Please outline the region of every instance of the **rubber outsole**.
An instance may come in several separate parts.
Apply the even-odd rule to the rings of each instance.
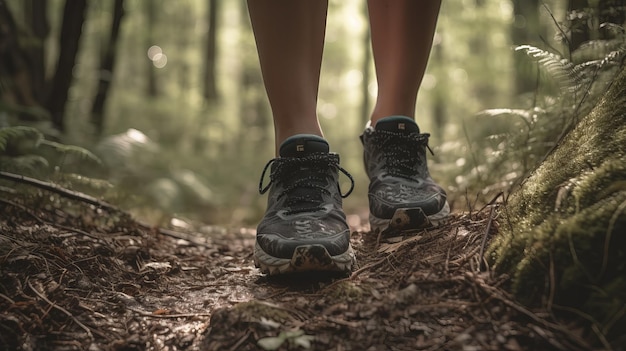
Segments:
[[[370,214],[369,218],[372,234],[384,236],[394,236],[400,234],[404,231],[420,229],[431,227],[436,227],[444,224],[448,221],[450,212],[449,204],[446,202],[443,208],[437,213],[429,216],[425,214],[421,208],[400,208],[395,211],[391,219],[384,219],[378,218]]]
[[[254,252],[254,260],[255,264],[264,274],[273,275],[301,272],[339,272],[350,273],[356,262],[355,253],[350,245],[347,251],[339,255],[331,256],[323,245],[319,244],[303,245],[296,248],[293,255],[290,259],[273,257],[267,253],[256,242]]]

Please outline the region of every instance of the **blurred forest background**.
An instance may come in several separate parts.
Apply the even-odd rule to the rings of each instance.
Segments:
[[[272,119],[263,86],[245,0],[107,0],[0,0],[0,170],[42,179],[101,198],[129,210],[144,219],[162,224],[173,217],[223,225],[254,225],[264,211],[266,198],[258,195],[258,179],[265,163],[274,156]],[[454,210],[468,210],[515,186],[538,164],[563,133],[591,108],[610,82],[625,52],[624,0],[444,0],[429,65],[419,96],[417,115],[421,130],[432,133],[430,144],[436,155],[429,160],[432,176],[446,188]],[[376,95],[365,0],[330,1],[319,101],[319,118],[334,151],[342,155],[342,165],[356,177],[356,191],[344,202],[347,213],[367,208],[367,184],[362,167],[360,136]],[[0,191],[15,191],[9,183],[1,183]]]

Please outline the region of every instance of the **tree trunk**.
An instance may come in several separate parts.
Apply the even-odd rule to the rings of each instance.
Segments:
[[[0,1],[0,104],[3,110],[15,113],[20,119],[27,120],[33,120],[48,117],[38,109],[32,109],[28,107],[37,107],[38,104],[34,96],[28,54],[20,45],[18,38],[18,28],[14,19],[9,9],[4,1]]]
[[[45,82],[45,78],[46,74],[45,69],[44,46],[45,42],[50,30],[49,23],[47,17],[47,0],[25,0],[24,3],[25,16],[27,24],[35,38],[36,42],[29,48],[28,53],[30,62],[31,84],[34,97],[40,104],[44,104]]]
[[[626,142],[626,68],[622,67],[621,71],[607,92],[590,114],[580,120],[576,127],[563,138],[555,149],[510,198],[500,227],[502,232],[493,241],[487,257],[495,266],[496,271],[512,275],[513,290],[518,298],[529,304],[545,302],[548,309],[558,306],[589,316],[584,323],[602,333],[606,340],[618,342],[626,327],[626,221],[626,158],[624,153]]]
[[[50,88],[50,92],[46,101],[46,108],[50,113],[53,124],[59,131],[65,131],[64,115],[69,91],[72,81],[73,76],[72,71],[74,67],[79,48],[79,44],[82,33],[82,28],[85,21],[86,8],[87,6],[86,0],[66,0],[63,13],[63,19],[59,41],[60,51],[58,60]]]
[[[239,111],[237,114],[241,120],[240,124],[248,126],[245,128],[239,128],[240,132],[237,137],[242,141],[234,144],[239,146],[250,145],[258,150],[264,146],[272,142],[273,129],[271,113],[267,100],[261,74],[258,65],[258,61],[247,59],[243,59],[241,62],[238,94],[239,98]],[[241,22],[242,37],[252,38],[252,29],[250,25],[246,0],[240,0],[239,4],[240,24]],[[247,58],[256,56],[256,47],[253,41],[246,41],[240,48],[242,57]],[[251,136],[249,131],[254,129],[259,132],[255,135]]]
[[[205,101],[210,102],[218,99],[218,95],[216,79],[217,42],[219,10],[220,10],[220,0],[208,0],[209,5],[207,12],[208,29],[206,41],[204,71],[204,87],[203,94]]]
[[[540,4],[539,0],[515,0],[513,3],[515,21],[511,27],[511,36],[513,45],[527,45],[539,42],[541,34],[539,15]],[[537,83],[536,65],[531,62],[524,53],[514,51],[513,55],[514,73],[515,71],[514,81],[516,94],[521,94],[536,91]]]
[[[440,144],[445,139],[443,133],[447,122],[446,113],[446,104],[445,97],[448,96],[448,84],[447,80],[440,77],[437,81],[436,87],[432,90],[433,98],[432,106],[434,133],[433,133]],[[436,62],[444,62],[444,41],[440,41],[432,47],[432,59]]]
[[[115,62],[120,31],[121,24],[124,14],[124,0],[115,0],[111,24],[109,41],[101,61],[100,74],[97,93],[93,102],[91,118],[95,133],[98,137],[103,134],[104,124],[104,115],[105,105],[108,95],[109,90],[114,74]]]
[[[154,34],[156,19],[156,8],[155,0],[149,0],[145,2],[145,6],[147,21],[147,26],[146,37],[147,43],[146,48],[150,48],[151,46],[155,45]],[[151,60],[151,64],[148,65],[147,76],[147,94],[149,97],[154,98],[158,96],[158,87],[156,74],[156,70],[154,65]]]

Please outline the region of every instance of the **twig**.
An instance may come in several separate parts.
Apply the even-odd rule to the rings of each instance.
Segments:
[[[243,337],[240,338],[237,342],[237,343],[232,346],[229,350],[235,351],[233,350],[238,350],[248,338],[252,335],[252,331],[249,329],[248,329]]]
[[[444,268],[444,272],[448,274],[449,270],[450,256],[454,241],[458,235],[459,227],[457,226],[455,230],[455,232],[454,236],[450,242],[450,244],[447,251],[446,256]]]
[[[555,268],[553,252],[551,249],[549,252],[549,291],[547,300],[546,305],[546,309],[552,314],[552,307],[554,300],[556,292],[557,284],[556,286],[556,281]]]
[[[44,295],[34,288],[29,279],[27,283],[31,290],[42,299],[46,302],[52,307],[62,312],[68,316],[79,326],[86,331],[87,335],[91,338],[93,338],[93,334],[89,328],[73,316],[69,311],[62,307],[56,304],[51,301]]]
[[[12,304],[16,304],[14,303],[16,302],[9,297],[1,293],[0,292],[0,297],[1,297],[8,301]]]
[[[128,307],[128,309],[145,317],[159,318],[163,319],[174,318],[178,318],[201,317],[209,317],[213,314],[209,313],[190,313],[168,314],[156,314],[138,309],[134,308]]]
[[[504,200],[504,192],[502,191],[497,194],[485,205],[476,213],[481,213],[484,209],[492,205],[496,204],[497,199],[501,196]]]
[[[484,271],[487,267],[485,257],[484,259],[484,254],[485,248],[491,227],[492,222],[494,218],[495,206],[492,206],[491,209],[488,222],[483,236],[480,248],[479,254],[479,258],[480,262],[479,267],[480,271]]]
[[[70,190],[53,183],[43,181],[33,178],[7,172],[0,171],[0,178],[3,178],[12,181],[26,184],[58,194],[67,198],[84,202],[98,207],[113,212],[115,212],[126,213],[117,207],[95,198],[86,194]]]
[[[609,249],[612,233],[619,216],[626,208],[626,201],[623,201],[618,207],[615,211],[611,217],[606,233],[605,237],[603,254],[602,263],[600,271],[599,277],[603,277],[606,271],[608,264],[609,253]]]
[[[379,260],[371,263],[353,272],[350,277],[349,277],[345,279],[352,280],[355,278],[363,272],[367,270],[375,267],[383,263],[388,260],[388,259],[387,255]]]
[[[0,198],[0,202],[10,206],[12,206],[20,210],[21,210],[32,217],[40,224],[45,224],[45,222],[40,218],[34,214],[27,208],[26,207],[16,203],[9,200],[4,199]]]
[[[383,263],[388,260],[388,256],[385,256],[379,260],[368,264],[361,268],[355,271],[348,277],[341,279],[335,281],[324,288],[324,289],[328,289],[344,282],[351,281],[353,281],[359,275],[363,272],[369,269],[371,269]]]
[[[62,225],[57,223],[45,221],[33,213],[26,207],[8,200],[2,199],[0,197],[0,202],[14,207],[21,210],[32,217],[34,219],[40,224],[44,224],[47,225],[79,234],[95,239],[100,240],[102,239],[98,237],[80,229],[70,227]]]
[[[11,175],[28,179],[26,183],[67,196],[73,199],[79,200],[94,205],[99,206],[108,210],[116,211],[122,213],[126,213],[118,208],[84,194],[65,189],[54,184],[42,182],[38,180],[18,175]],[[26,207],[11,201],[0,198],[0,202],[17,208],[28,214],[41,224],[46,224],[50,226],[59,228],[87,236],[93,239],[102,240],[102,239],[83,230],[69,227],[59,224],[45,221],[33,213]],[[161,234],[177,239],[187,240],[197,246],[211,248],[210,244],[204,243],[199,241],[191,235],[163,228],[154,228],[147,224],[142,222],[136,222],[141,227],[148,230],[156,229]],[[34,181],[46,184],[54,189],[45,188],[39,184],[31,184],[30,181]],[[0,177],[4,177],[8,173],[0,171]],[[62,192],[69,192],[70,195]]]
[[[597,325],[593,324],[591,327],[593,332],[595,333],[599,341],[600,341],[607,351],[609,351],[613,350],[612,346],[611,345],[608,341],[603,333],[599,329]]]
[[[112,212],[116,212],[128,215],[128,213],[117,207],[83,193],[77,192],[67,189],[55,184],[24,176],[6,172],[0,170],[0,178],[4,178],[16,182],[23,183],[56,193],[62,196],[75,200],[81,201]],[[160,234],[189,241],[198,246],[211,247],[210,245],[199,241],[189,235],[162,228],[156,228]],[[0,201],[21,209],[25,212],[34,217],[37,221],[58,227],[62,229],[70,230],[96,239],[98,238],[77,229],[63,227],[57,224],[47,223],[42,220],[22,206],[7,200],[0,199]],[[144,223],[137,222],[140,226],[146,229],[152,229],[154,228]]]
[[[539,317],[526,308],[508,298],[499,290],[481,282],[473,278],[475,284],[493,297],[499,300],[516,311],[530,318],[531,320],[545,328],[550,330],[557,331],[569,337],[575,344],[570,346],[574,347],[575,345],[580,347],[576,349],[584,349],[588,346],[585,341],[569,331],[566,327],[545,320]],[[469,278],[467,274],[465,278]]]
[[[176,239],[180,239],[188,241],[197,246],[208,248],[212,248],[212,245],[208,243],[199,241],[198,238],[201,236],[196,235],[179,232],[168,229],[157,227],[153,227],[146,223],[137,221],[137,224],[141,227],[147,230],[156,230],[160,234],[171,237]]]

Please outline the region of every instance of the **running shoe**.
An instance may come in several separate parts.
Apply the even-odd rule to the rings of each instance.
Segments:
[[[342,200],[352,192],[354,185],[353,179],[339,164],[339,155],[329,152],[329,144],[322,138],[314,135],[303,134],[289,137],[279,148],[279,157],[270,160],[262,172],[259,190],[261,194],[269,191],[267,211],[257,227],[254,261],[263,273],[275,275],[293,272],[314,271],[327,271],[350,272],[355,262],[355,255],[350,243],[350,231],[342,206]],[[339,172],[344,174],[351,180],[351,186],[347,194],[342,194],[338,184]],[[263,186],[265,175],[270,169],[270,182]]]
[[[372,231],[376,234],[381,233],[385,236],[393,236],[406,230],[417,229],[444,223],[450,212],[445,190],[433,181],[427,168],[426,149],[432,152],[428,145],[429,134],[421,133],[418,126],[412,119],[402,116],[391,116],[379,120],[375,127],[368,125],[360,138],[364,147],[364,161],[366,172],[370,180],[368,193],[370,213],[369,219]]]

